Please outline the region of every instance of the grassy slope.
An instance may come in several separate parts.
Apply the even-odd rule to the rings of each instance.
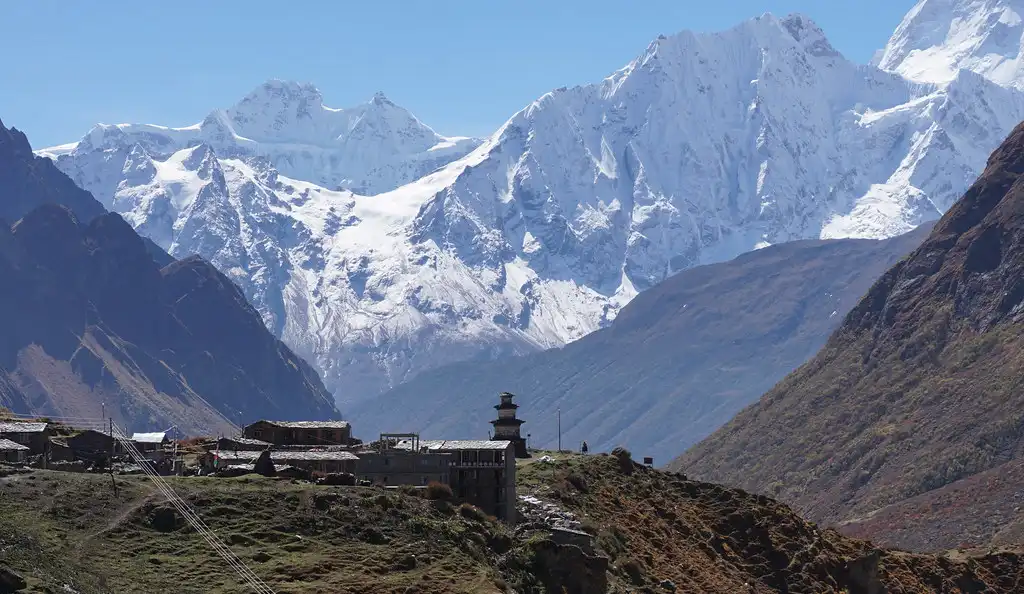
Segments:
[[[678,591],[729,594],[737,592],[852,593],[883,585],[890,594],[917,592],[1014,592],[1024,585],[1022,558],[1011,551],[970,560],[875,551],[869,544],[816,528],[773,500],[604,457],[559,456],[554,463],[529,463],[521,466],[521,488],[575,513],[595,536],[597,554],[608,558],[607,592],[663,592],[662,581],[671,579]],[[314,487],[283,480],[244,477],[237,479],[177,479],[172,483],[241,558],[280,593],[323,592],[543,592],[552,569],[586,575],[570,556],[565,563],[540,560],[546,539],[538,533],[514,533],[471,508],[453,507],[406,494],[359,487]],[[40,472],[0,478],[0,562],[30,578],[30,592],[59,591],[67,583],[80,592],[245,592],[234,576],[191,529],[164,522],[164,506],[143,477],[118,477],[116,495],[109,476]]]
[[[427,500],[371,489],[341,488],[312,488],[282,480],[243,477],[236,479],[184,479],[171,481],[176,491],[188,501],[239,557],[279,592],[500,592],[498,576],[484,554],[496,555],[488,544],[502,527],[438,511]],[[68,582],[81,592],[158,592],[173,587],[175,592],[246,592],[231,569],[188,527],[159,528],[159,512],[166,509],[146,478],[117,477],[118,493],[114,494],[109,476],[38,472],[6,479],[0,499],[0,541],[4,542],[2,562],[32,577],[34,591],[58,590]]]

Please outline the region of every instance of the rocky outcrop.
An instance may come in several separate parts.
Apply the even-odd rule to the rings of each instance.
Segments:
[[[23,590],[27,588],[27,583],[22,576],[0,565],[0,594],[12,594]]]
[[[580,547],[572,545],[560,545],[551,540],[541,540],[532,544],[533,556],[533,564],[529,569],[543,585],[547,592],[570,594],[602,594],[608,591],[608,559],[603,556],[587,554]]]
[[[43,204],[58,204],[68,207],[80,220],[87,221],[106,212],[103,206],[88,192],[76,186],[74,182],[61,172],[50,159],[39,157],[34,154],[24,133],[14,128],[6,128],[0,121],[0,188],[4,189],[0,201],[0,218],[10,223],[16,221]]]
[[[276,469],[271,456],[270,449],[261,452],[255,462],[253,468],[254,472],[266,477],[271,477],[276,475]]]

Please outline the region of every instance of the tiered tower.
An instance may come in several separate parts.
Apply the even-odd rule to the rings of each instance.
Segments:
[[[502,392],[500,396],[501,402],[494,407],[498,412],[498,418],[490,422],[494,427],[494,432],[492,440],[502,440],[513,441],[515,448],[516,458],[529,458],[526,441],[521,435],[520,428],[524,421],[516,417],[517,404],[513,403],[514,395],[508,392]]]

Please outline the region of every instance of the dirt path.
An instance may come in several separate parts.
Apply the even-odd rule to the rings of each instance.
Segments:
[[[85,548],[95,539],[119,526],[132,515],[149,503],[151,503],[164,498],[161,494],[152,491],[142,497],[139,497],[128,501],[118,509],[116,514],[101,528],[83,537],[75,549],[75,557],[80,560]]]

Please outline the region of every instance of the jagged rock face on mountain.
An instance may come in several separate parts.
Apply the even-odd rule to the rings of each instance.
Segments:
[[[675,465],[699,476],[778,495],[805,510],[816,520],[841,520],[859,516],[1024,457],[1022,447],[1024,397],[1020,391],[1024,329],[1024,128],[1021,124],[992,156],[984,173],[957,204],[938,223],[921,247],[886,273],[851,312],[820,353],[723,428],[681,457]]]
[[[29,200],[46,201],[12,225],[0,226],[0,405],[21,412],[83,418],[98,418],[102,403],[115,421],[136,429],[177,427],[186,433],[212,433],[230,430],[232,424],[263,417],[324,418],[338,415],[332,399],[314,370],[268,332],[257,312],[247,303],[243,293],[215,268],[196,256],[173,262],[161,268],[141,237],[116,213],[100,214],[87,223],[79,222],[67,204],[77,204],[88,215],[88,196],[44,159],[32,160],[31,149],[22,134],[0,128],[0,138],[15,140],[16,147],[0,144],[0,198],[6,213]],[[30,158],[10,160],[11,153]]]
[[[1001,85],[1024,88],[1024,57],[1021,52],[1024,33],[1024,0],[920,0],[903,21],[886,47],[879,56],[879,65],[884,69],[896,72],[911,80],[927,83],[946,83],[956,78],[958,70],[965,69],[976,72]]]
[[[307,119],[342,117],[320,107],[318,94],[301,86],[286,110],[267,92],[193,128],[175,131],[146,125],[98,129],[73,148],[46,149],[71,176],[175,257],[198,252],[239,283],[272,330],[318,367],[340,401],[364,400],[438,365],[563,345],[608,324],[635,294],[691,266],[727,260],[757,247],[803,238],[895,237],[944,212],[983,168],[985,157],[1024,115],[1022,93],[965,70],[945,84],[918,84],[873,67],[851,64],[835,51],[815,25],[800,15],[782,19],[767,15],[716,35],[685,33],[658,39],[636,60],[600,83],[551,92],[518,113],[470,154],[413,183],[371,197],[323,189],[319,166],[294,166],[267,150],[335,128],[307,125]],[[256,110],[285,116],[253,120],[240,115]]]
[[[386,431],[415,431],[423,435],[483,436],[493,415],[497,388],[514,392],[533,447],[555,449],[561,429],[561,441],[574,447],[586,440],[592,451],[609,451],[620,445],[661,465],[711,433],[814,354],[876,279],[894,263],[919,245],[929,225],[889,240],[836,240],[791,242],[746,253],[733,261],[686,270],[645,291],[627,305],[610,325],[568,345],[521,357],[459,363],[428,371],[374,399],[359,403],[345,412],[369,436]],[[560,425],[550,422],[560,413]]]
[[[441,136],[378,92],[369,103],[343,110],[325,107],[321,93],[312,85],[271,79],[229,109],[212,111],[201,123],[183,128],[128,124],[95,126],[81,141],[40,151],[53,158],[76,183],[98,196],[111,196],[123,180],[130,187],[147,178],[148,169],[140,159],[143,155],[166,156],[178,150],[202,143],[210,145],[222,156],[262,156],[283,174],[333,189],[345,189],[369,195],[385,192],[421,177],[462,156],[480,144],[479,139]],[[104,165],[123,166],[120,177],[111,176]]]
[[[80,219],[89,220],[106,212],[103,206],[88,192],[78,187],[55,167],[53,161],[34,155],[26,136],[16,128],[7,129],[0,121],[0,186],[5,190],[0,200],[0,220],[11,222],[18,220],[39,206],[48,203],[56,203],[67,207]],[[0,227],[8,227],[3,223]]]

